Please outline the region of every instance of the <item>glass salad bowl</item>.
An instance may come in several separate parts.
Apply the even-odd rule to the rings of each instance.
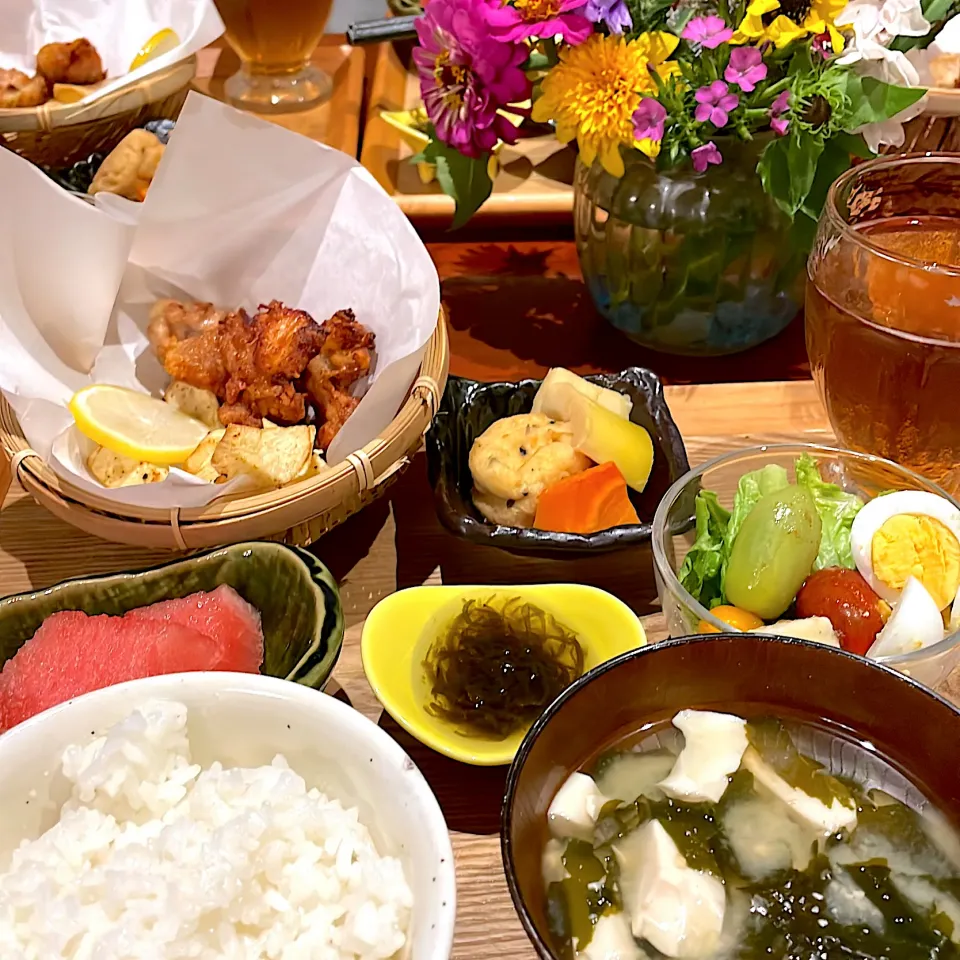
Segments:
[[[678,575],[687,556],[697,539],[695,511],[699,491],[714,491],[717,503],[728,511],[732,510],[742,477],[772,465],[785,469],[791,484],[795,482],[794,465],[803,454],[811,457],[822,480],[868,501],[889,492],[914,490],[935,494],[957,508],[956,501],[934,483],[893,462],[874,456],[813,444],[796,443],[761,446],[722,455],[688,472],[671,486],[660,503],[653,520],[652,547],[658,593],[671,638],[706,632],[737,632],[737,627],[718,618],[683,586]],[[942,682],[960,659],[960,631],[945,630],[944,639],[912,652],[874,658],[932,687]],[[700,563],[701,571],[709,576],[710,560]],[[831,524],[823,523],[823,538],[830,536]],[[849,544],[849,523],[846,536]]]

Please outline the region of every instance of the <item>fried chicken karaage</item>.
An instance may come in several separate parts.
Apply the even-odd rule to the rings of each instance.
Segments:
[[[319,447],[326,448],[359,401],[348,392],[351,386],[370,371],[375,336],[356,320],[351,310],[341,311],[320,325],[306,312],[289,308],[277,300],[262,306],[252,318],[242,310],[226,312],[208,303],[185,304],[165,299],[153,306],[147,335],[165,370],[172,378],[215,393],[222,404],[218,413],[222,424],[261,426],[264,419],[291,426],[316,416]]]
[[[37,53],[37,72],[33,78],[17,69],[0,69],[0,109],[37,107],[47,102],[55,92],[53,84],[66,84],[85,86],[97,83],[106,78],[99,52],[86,37],[68,43],[50,43],[42,47]]]
[[[42,76],[30,77],[21,71],[13,69],[0,69],[0,109],[14,108],[35,107],[44,103],[50,97],[47,82]]]
[[[317,408],[318,418],[318,445],[325,450],[360,401],[348,392],[351,385],[369,372],[375,336],[358,322],[351,310],[341,310],[321,325],[324,341],[320,352],[309,362],[304,382],[306,391]]]
[[[88,39],[81,38],[69,43],[50,43],[42,47],[37,53],[37,72],[51,83],[67,83],[81,85],[96,83],[104,79],[105,74],[99,53]]]

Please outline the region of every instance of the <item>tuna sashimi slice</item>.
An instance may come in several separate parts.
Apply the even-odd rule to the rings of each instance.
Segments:
[[[78,611],[65,611],[48,616],[34,636],[4,665],[0,678],[0,733],[45,709],[88,692],[132,679],[178,672],[225,670],[257,673],[263,661],[263,638],[259,613],[228,586],[221,586],[212,591],[133,610],[122,617],[90,616]]]
[[[258,673],[263,661],[264,653],[261,619],[258,611],[229,586],[221,585],[211,592],[194,594],[185,598],[160,602],[131,611],[125,617],[129,619],[145,619],[177,624],[198,631],[216,642],[219,654],[215,662],[204,669]],[[170,653],[175,659],[178,651],[171,649]],[[171,668],[156,672],[174,672]]]
[[[42,711],[79,695],[121,682],[163,673],[202,670],[219,655],[216,642],[194,630],[175,623],[147,623],[119,617],[101,616],[90,617],[81,612],[60,612],[47,618],[37,632],[5,666],[0,674],[1,728],[5,730]],[[171,665],[162,669],[163,662]]]

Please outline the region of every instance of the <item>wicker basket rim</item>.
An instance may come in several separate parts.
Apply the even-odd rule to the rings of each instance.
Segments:
[[[360,492],[376,487],[403,464],[403,457],[384,464],[384,455],[395,441],[405,437],[412,426],[421,434],[423,428],[418,424],[425,406],[429,408],[431,420],[439,406],[448,358],[447,316],[445,307],[441,305],[437,325],[427,345],[417,377],[396,416],[379,436],[318,476],[268,492],[221,501],[194,508],[158,508],[119,503],[101,498],[61,478],[29,447],[12,408],[0,393],[0,447],[10,461],[14,478],[22,483],[20,471],[46,495],[61,500],[69,507],[78,506],[104,515],[104,519],[118,522],[157,523],[170,526],[234,522],[284,511],[321,493],[342,485],[357,483]]]
[[[92,118],[103,119],[120,114],[134,107],[161,99],[190,82],[196,73],[197,59],[193,55],[95,100],[84,100],[69,104],[50,100],[38,107],[0,109],[0,133],[10,132],[43,131],[84,122]]]

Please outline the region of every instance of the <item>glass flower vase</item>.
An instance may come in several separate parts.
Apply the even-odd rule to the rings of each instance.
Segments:
[[[574,225],[583,278],[600,313],[629,337],[644,346],[666,353],[707,356],[738,353],[776,335],[795,317],[802,303],[802,275],[806,252],[791,243],[791,221],[763,190],[756,166],[764,140],[719,142],[724,161],[700,174],[688,168],[663,172],[637,150],[625,157],[626,174],[618,180],[596,163],[588,167],[578,160],[574,184]]]

